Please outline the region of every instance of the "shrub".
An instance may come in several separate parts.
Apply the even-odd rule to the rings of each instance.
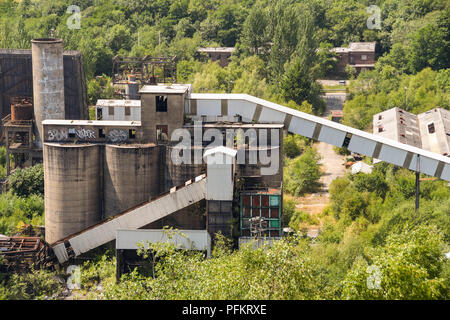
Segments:
[[[319,189],[320,185],[319,181],[321,174],[319,161],[320,157],[313,148],[308,148],[301,156],[290,161],[285,168],[285,189],[290,193],[297,196],[309,192],[315,192]]]
[[[37,165],[23,169],[17,169],[9,178],[9,184],[12,191],[15,194],[22,197],[26,197],[32,194],[40,195],[44,195],[44,176],[43,167],[42,163]]]

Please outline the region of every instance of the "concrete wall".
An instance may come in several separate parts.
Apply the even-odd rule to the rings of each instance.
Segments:
[[[115,215],[155,197],[159,194],[159,185],[157,182],[159,179],[159,151],[157,146],[153,144],[145,145],[105,145],[104,175],[104,217],[107,218]]]
[[[141,93],[141,98],[142,104],[141,111],[142,133],[143,141],[155,143],[157,142],[157,138],[156,131],[157,125],[168,125],[168,138],[170,139],[172,132],[176,129],[181,128],[184,122],[184,117],[185,103],[184,98],[185,94],[167,94]],[[156,96],[160,96],[162,95],[167,96],[167,112],[156,112]]]
[[[76,143],[80,142],[93,143],[134,143],[138,142],[138,131],[140,130],[140,126],[136,125],[107,125],[106,121],[104,125],[82,124],[74,122],[67,124],[44,124],[43,135],[43,141],[47,142],[68,143]],[[130,135],[130,131],[136,133],[134,138]]]
[[[100,178],[102,174],[101,145],[58,145],[45,143],[43,148],[44,156],[44,177],[45,199],[45,238],[48,243],[53,243],[71,234],[82,230],[100,221],[101,217],[101,206],[100,201],[101,191]]]
[[[160,229],[165,226],[169,226],[180,229],[185,229],[202,230],[206,228],[206,201],[202,200],[197,203],[182,209],[168,216],[158,220],[154,222],[143,227],[143,229]]]
[[[32,41],[33,88],[34,106],[34,115],[36,123],[36,129],[35,133],[37,146],[41,148],[42,142],[42,121],[46,119],[65,119],[64,81],[63,52],[62,40],[58,39],[36,39]]]
[[[163,163],[164,168],[164,176],[162,180],[164,183],[164,188],[167,190],[175,186],[183,185],[185,182],[198,176],[201,174],[206,172],[206,166],[202,160],[203,151],[204,149],[200,147],[199,149],[200,153],[200,163],[198,164],[194,163],[195,148],[191,148],[191,163],[187,163],[177,164],[172,161],[172,152],[177,152],[178,149],[174,146],[167,145],[166,149],[165,158],[165,163]]]
[[[141,107],[130,107],[116,106],[106,107],[96,106],[96,116],[97,120],[103,120],[124,121],[141,121]],[[128,108],[129,110],[129,115],[126,115],[125,109]],[[109,113],[113,110],[113,114]],[[101,114],[101,119],[100,119],[100,112]]]

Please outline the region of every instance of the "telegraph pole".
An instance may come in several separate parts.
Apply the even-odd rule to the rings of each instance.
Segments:
[[[420,171],[419,173],[420,167],[420,155],[417,155],[416,168],[416,193],[415,210],[416,214],[419,208],[420,190]]]

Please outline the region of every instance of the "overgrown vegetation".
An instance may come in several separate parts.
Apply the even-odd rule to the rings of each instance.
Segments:
[[[44,187],[43,166],[40,164],[24,169],[18,169],[8,178],[8,182],[10,190],[8,192],[0,194],[0,234],[11,235],[17,233],[24,224],[30,224],[34,226],[44,226]]]
[[[31,195],[37,195],[44,196],[44,183],[43,164],[37,164],[37,165],[23,169],[19,168],[14,171],[8,178],[10,189],[12,193],[20,197],[27,197]]]

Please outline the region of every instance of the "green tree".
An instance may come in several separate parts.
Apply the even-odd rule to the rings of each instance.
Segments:
[[[343,281],[343,290],[342,294],[344,299],[445,299],[449,298],[445,279],[440,277],[444,264],[444,256],[442,250],[442,238],[435,228],[426,226],[411,228],[407,226],[401,234],[389,236],[385,246],[371,249],[367,252],[369,261],[359,260]],[[369,265],[376,268],[368,269]],[[378,270],[375,274],[374,270]]]
[[[322,113],[325,107],[325,101],[320,97],[321,91],[321,85],[316,80],[312,74],[310,69],[301,58],[297,58],[291,65],[282,79],[280,86],[282,96],[287,101],[292,100],[300,106],[305,100],[312,105],[315,113]]]
[[[44,173],[42,163],[37,165],[23,169],[18,169],[12,174],[8,178],[10,187],[13,193],[19,196],[26,197],[32,194],[43,195],[44,193]]]
[[[268,19],[266,14],[262,7],[255,5],[250,11],[243,25],[243,29],[242,40],[244,44],[251,48],[254,54],[258,54],[258,48],[265,45],[267,41],[266,30]]]
[[[321,175],[319,160],[320,156],[312,148],[309,148],[299,157],[288,162],[284,169],[285,185],[285,189],[290,193],[294,195],[301,195],[307,192],[315,192],[320,186],[319,180]]]

